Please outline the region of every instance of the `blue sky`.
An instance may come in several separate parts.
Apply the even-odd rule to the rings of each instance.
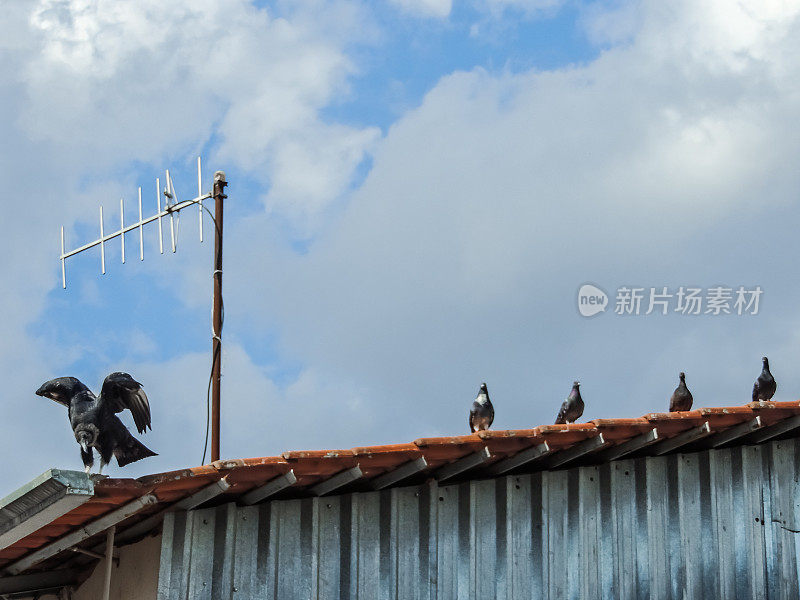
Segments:
[[[32,394],[45,379],[70,373],[97,390],[107,373],[125,369],[145,385],[153,410],[153,431],[142,440],[160,455],[110,473],[131,476],[199,464],[202,454],[210,347],[212,228],[206,219],[206,243],[199,244],[195,209],[181,216],[178,253],[159,255],[155,226],[145,232],[145,262],[138,261],[138,236],[127,237],[128,264],[120,264],[118,243],[107,246],[107,275],[100,277],[98,251],[68,261],[68,290],[61,290],[58,227],[65,225],[69,248],[97,236],[98,204],[104,204],[107,231],[119,223],[119,197],[126,200],[126,223],[136,218],[136,188],[142,185],[145,216],[153,211],[155,180],[170,168],[182,199],[196,192],[195,159],[202,154],[205,187],[219,168],[231,181],[226,208],[223,457],[274,455],[284,450],[357,446],[466,432],[466,413],[481,381],[487,381],[501,429],[551,423],[574,378],[582,380],[587,418],[638,415],[664,409],[682,369],[699,406],[744,404],[765,353],[770,356],[781,400],[796,399],[800,287],[792,276],[798,249],[797,119],[800,114],[799,2],[587,2],[550,0],[396,0],[378,3],[343,0],[257,3],[204,1],[176,7],[155,3],[41,0],[13,5],[8,14],[10,36],[1,43],[3,164],[13,176],[0,235],[7,285],[2,304],[7,322],[3,358],[6,452],[16,458],[3,473],[11,487],[50,467],[82,467],[63,409]],[[759,286],[764,290],[758,315],[599,315],[587,320],[577,312],[576,291],[584,282],[596,283],[613,297],[618,287]]]

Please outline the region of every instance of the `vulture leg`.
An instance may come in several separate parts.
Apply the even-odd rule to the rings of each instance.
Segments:
[[[91,469],[93,465],[93,451],[91,447],[90,447],[88,452],[84,452],[81,448],[81,457],[84,464],[85,471],[87,474],[91,472]]]

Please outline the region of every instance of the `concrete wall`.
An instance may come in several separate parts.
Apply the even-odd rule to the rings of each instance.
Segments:
[[[434,482],[420,486],[319,498],[269,502],[253,507],[227,506],[168,515],[163,528],[158,600],[318,599],[401,600],[616,598],[700,599],[797,598],[800,552],[800,440],[787,440],[769,444],[614,462],[610,464],[439,486]]]

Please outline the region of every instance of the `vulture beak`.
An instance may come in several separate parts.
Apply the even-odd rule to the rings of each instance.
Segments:
[[[82,447],[83,452],[87,454],[90,452],[89,447],[86,441],[81,441],[80,444],[81,449]]]

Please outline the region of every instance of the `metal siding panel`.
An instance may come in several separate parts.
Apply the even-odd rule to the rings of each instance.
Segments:
[[[161,551],[159,571],[158,590],[158,600],[171,600],[179,598],[176,594],[172,594],[172,574],[181,568],[181,564],[173,559],[173,547],[176,542],[175,537],[175,513],[168,513],[164,518],[162,529]]]
[[[601,598],[601,589],[599,575],[599,538],[600,507],[599,498],[600,494],[599,471],[598,467],[584,467],[579,470],[579,504],[578,511],[580,538],[579,549],[578,553],[580,562],[579,570],[581,585],[580,598]]]
[[[743,518],[741,519],[745,526],[744,536],[745,546],[748,550],[745,568],[745,573],[749,575],[748,580],[749,585],[748,596],[754,598],[766,598],[766,555],[765,534],[763,525],[764,507],[762,495],[762,480],[763,474],[762,451],[760,447],[752,447],[744,446],[739,449],[741,453],[742,474],[741,481]]]
[[[259,513],[259,548],[258,552],[259,570],[259,576],[263,570],[264,575],[264,585],[266,593],[265,600],[278,600],[278,571],[279,567],[278,546],[280,503],[269,503],[262,504]]]
[[[533,568],[534,562],[532,526],[539,515],[533,515],[531,509],[531,484],[532,478],[529,476],[505,477],[507,488],[507,517],[505,525],[506,531],[508,566],[506,600],[530,600],[533,596],[531,587],[534,581]]]
[[[732,462],[730,448],[711,452],[711,461],[712,503],[715,532],[716,551],[713,556],[716,561],[716,567],[719,584],[717,588],[720,599],[737,600],[736,571],[736,562],[735,523],[740,517],[740,507],[734,504],[732,480]]]
[[[237,510],[235,520],[236,533],[235,542],[235,560],[233,564],[233,584],[236,590],[236,598],[250,598],[263,597],[266,591],[257,578],[258,569],[259,507],[245,507]]]
[[[742,598],[755,597],[753,591],[753,574],[750,567],[752,560],[752,548],[750,542],[749,532],[752,522],[752,518],[748,512],[744,487],[743,451],[741,447],[730,448],[731,470],[730,490],[732,501],[731,515],[732,519],[728,540],[732,542],[734,557],[735,598]]]
[[[509,573],[507,547],[507,533],[506,524],[508,520],[508,487],[510,478],[506,477],[493,480],[495,515],[495,539],[496,567],[494,576],[496,592],[496,598],[502,598],[506,596],[509,584]]]
[[[396,521],[397,542],[395,546],[397,571],[397,587],[394,597],[403,600],[420,600],[423,596],[423,586],[427,597],[427,578],[423,579],[420,572],[421,552],[420,541],[421,527],[419,509],[420,488],[396,488],[392,490],[392,495],[394,507],[393,514]]]
[[[304,577],[304,569],[301,545],[301,508],[302,500],[291,500],[283,502],[276,503],[275,517],[277,521],[276,558],[276,599],[301,598],[310,598],[310,581]],[[308,588],[308,592],[303,594],[303,588]]]
[[[555,598],[565,598],[567,594],[569,574],[566,569],[568,559],[566,545],[568,529],[567,492],[567,472],[563,471],[543,472],[543,479],[546,483],[547,495],[546,499],[547,513],[547,540],[548,548],[547,557],[548,585],[550,597]]]
[[[710,465],[714,451],[697,453],[698,475],[697,480],[699,489],[700,528],[697,532],[698,536],[697,542],[700,548],[701,586],[705,593],[713,589],[715,593],[719,588],[719,581],[717,564],[718,560],[717,550],[718,542],[714,516]]]
[[[382,597],[380,585],[380,533],[381,529],[380,514],[380,494],[376,493],[355,495],[353,503],[353,518],[356,542],[352,550],[356,553],[357,574],[354,588],[355,592],[352,596],[361,600],[368,600]]]
[[[696,454],[687,454],[678,456],[678,478],[679,496],[681,557],[683,564],[685,576],[683,593],[682,597],[689,598],[703,598],[703,553],[701,537],[702,525],[698,458]]]
[[[649,572],[650,582],[649,587],[651,600],[668,600],[671,596],[671,587],[670,556],[668,540],[669,532],[667,505],[668,500],[666,460],[659,458],[646,458],[644,467],[648,470],[646,503],[647,513],[647,549],[650,568]]]
[[[600,584],[603,598],[613,598],[617,596],[617,571],[615,564],[617,533],[613,517],[613,500],[611,471],[613,464],[605,464],[598,467],[599,477],[599,496],[600,536],[598,545],[600,557]]]
[[[472,572],[474,557],[473,529],[471,525],[471,489],[469,483],[464,483],[456,486],[457,496],[457,514],[456,525],[453,532],[457,532],[457,561],[456,566],[457,578],[457,599],[467,598],[472,599],[474,590]]]
[[[341,574],[340,537],[344,532],[342,531],[341,498],[336,495],[323,498],[318,498],[313,500],[317,517],[317,569],[314,577],[316,592],[312,597],[328,599],[339,598],[339,594]],[[350,530],[345,533],[350,536]]]
[[[798,528],[795,522],[795,499],[794,492],[797,477],[795,463],[795,440],[786,440],[769,444],[771,457],[770,472],[770,497],[771,513],[766,526],[771,530],[773,542],[771,554],[775,557],[776,582],[779,588],[778,598],[796,598],[798,587],[796,557],[796,537]]]
[[[447,600],[459,598],[459,544],[458,509],[459,495],[457,486],[444,486],[438,488],[437,509],[437,548],[437,569],[439,581],[438,600]]]
[[[548,566],[547,558],[548,554],[547,527],[544,517],[544,510],[546,494],[546,481],[541,472],[528,476],[530,480],[531,499],[530,511],[532,523],[531,527],[532,539],[531,544],[533,559],[531,566],[531,598],[539,600],[547,597],[548,587]]]
[[[684,596],[684,590],[686,583],[686,563],[682,548],[681,529],[682,520],[681,509],[681,492],[679,482],[679,471],[678,467],[679,455],[672,455],[664,458],[667,472],[667,515],[668,551],[671,558],[671,568],[670,589],[671,597],[675,600],[682,600]]]
[[[617,575],[617,586],[616,592],[619,598],[636,598],[636,577],[635,573],[636,563],[635,483],[633,473],[633,460],[622,460],[614,463],[611,468],[612,512],[616,535],[616,545],[615,564]]]
[[[800,532],[800,440],[793,438],[791,451],[794,457],[793,482],[791,491],[793,507],[793,520],[790,529]],[[798,581],[798,587],[800,587],[800,545],[796,537],[794,543],[796,572],[795,577]]]
[[[647,485],[649,478],[645,459],[638,459],[633,462],[634,471],[636,536],[637,555],[636,572],[636,579],[637,597],[650,597],[650,567],[649,552],[647,552],[649,534],[648,525],[647,502]]]
[[[765,445],[615,462],[598,466],[505,477],[440,487],[434,482],[422,486],[304,500],[272,501],[256,507],[238,508],[234,505],[165,515],[158,589],[159,600],[254,598],[288,600],[313,598],[447,600],[500,598],[526,600],[536,598],[704,598],[797,598],[799,550],[794,530],[800,529],[800,446],[795,439]]]
[[[473,543],[474,559],[473,568],[475,592],[473,598],[497,598],[496,580],[497,566],[497,542],[496,519],[495,490],[495,480],[486,480],[471,482],[471,519],[473,531]]]
[[[426,490],[423,496],[426,510],[429,520],[428,543],[428,571],[426,574],[427,580],[428,600],[436,600],[438,597],[438,573],[437,569],[438,559],[438,550],[437,543],[439,526],[438,521],[438,483],[433,479],[428,482]]]
[[[768,598],[779,598],[780,585],[778,579],[779,575],[778,560],[776,556],[776,542],[772,524],[767,521],[771,521],[772,509],[772,499],[770,485],[771,449],[771,443],[761,447],[762,481],[762,515],[761,524],[764,537],[764,542],[766,553],[766,581]]]
[[[580,596],[581,582],[582,578],[580,544],[581,540],[580,531],[580,504],[579,473],[576,468],[565,471],[567,478],[567,496],[565,530],[564,529],[566,556],[565,571],[567,587],[567,597],[577,600]]]
[[[212,600],[213,571],[216,513],[215,508],[189,512],[188,520],[192,522],[191,553],[188,570],[189,577],[188,596],[191,600]]]
[[[236,529],[236,506],[233,502],[215,508],[214,553],[212,567],[212,597],[216,600],[230,599],[233,593],[233,574],[234,552]]]

